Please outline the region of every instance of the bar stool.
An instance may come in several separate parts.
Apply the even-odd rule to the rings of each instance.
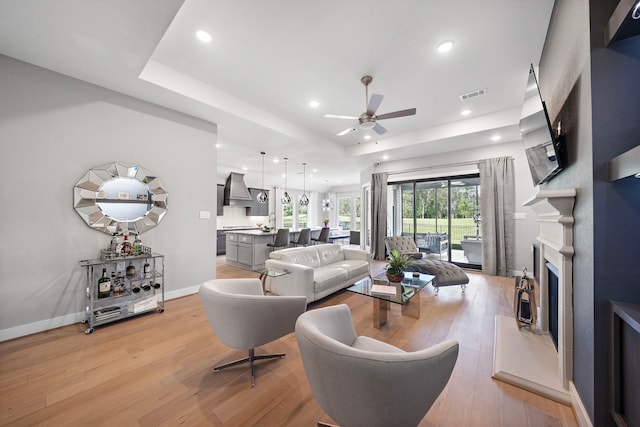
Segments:
[[[271,248],[273,252],[273,250],[281,249],[289,247],[289,229],[283,228],[282,229],[278,229],[274,243],[267,243],[266,246]]]
[[[329,242],[329,229],[330,228],[326,227],[322,228],[319,236],[317,239],[311,239],[311,240],[314,244],[318,244],[327,243]]]
[[[295,246],[306,246],[310,245],[311,241],[311,232],[310,228],[305,228],[300,231],[300,232],[297,240],[293,240],[289,242]]]

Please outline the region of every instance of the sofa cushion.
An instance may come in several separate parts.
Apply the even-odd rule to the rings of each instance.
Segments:
[[[293,251],[287,251],[289,252],[279,254],[279,259],[283,262],[307,266],[309,267],[316,268],[321,266],[321,262],[320,257],[317,251],[312,248],[304,248],[304,249]]]
[[[359,277],[365,275],[369,273],[369,264],[367,261],[359,260],[348,260],[346,259],[332,264],[332,266],[339,267],[343,269],[347,272],[347,278],[351,279],[352,278]]]
[[[315,247],[319,256],[321,266],[324,266],[338,262],[344,260],[344,254],[342,250],[341,245],[331,244],[326,244],[322,245],[319,245]]]
[[[327,265],[329,266],[318,267],[314,268],[313,272],[314,276],[314,288],[316,294],[326,290],[342,285],[348,278],[347,270],[336,265]]]

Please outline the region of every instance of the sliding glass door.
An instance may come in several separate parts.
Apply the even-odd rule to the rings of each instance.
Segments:
[[[389,184],[390,226],[387,231],[389,235],[412,237],[420,251],[428,258],[450,261],[465,265],[480,265],[482,259],[474,251],[481,247],[480,236],[479,200],[480,194],[479,177],[475,175],[451,177]],[[466,253],[463,245],[469,247]],[[476,241],[467,244],[471,240]]]

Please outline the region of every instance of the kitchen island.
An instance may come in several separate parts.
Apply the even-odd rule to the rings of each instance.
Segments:
[[[251,230],[229,230],[225,231],[226,239],[226,260],[228,264],[241,268],[260,272],[265,270],[265,260],[268,259],[272,248],[265,246],[269,243],[273,243],[277,232],[276,230],[265,232],[259,229],[253,229]],[[300,230],[290,230],[290,240],[297,240]],[[311,233],[319,233],[320,228],[314,228]]]
[[[275,231],[266,232],[259,230],[230,230],[225,232],[226,236],[226,260],[228,264],[242,268],[255,271],[262,271],[265,267],[265,262],[269,256],[270,248],[266,246],[269,243],[273,243],[276,233]]]

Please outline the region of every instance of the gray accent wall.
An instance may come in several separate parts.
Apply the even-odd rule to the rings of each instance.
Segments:
[[[194,292],[201,282],[215,277],[216,215],[216,125],[4,56],[0,56],[0,264],[0,340],[6,339],[79,321],[84,308],[84,293],[79,260],[97,258],[100,249],[108,245],[110,236],[90,229],[73,209],[73,187],[89,168],[115,161],[139,164],[159,176],[169,192],[168,211],[163,221],[155,228],[141,235],[143,243],[166,256],[166,292],[170,297]],[[200,220],[198,212],[202,210],[213,211],[212,220]]]
[[[556,2],[540,64],[539,78],[542,96],[546,101],[552,121],[562,120],[567,139],[569,167],[543,188],[577,188],[574,233],[574,365],[573,382],[593,426],[613,426],[614,422],[609,413],[609,361],[610,323],[609,300],[640,304],[640,281],[634,272],[638,257],[637,243],[640,239],[640,180],[631,177],[611,183],[607,179],[608,163],[611,159],[640,144],[640,97],[637,90],[637,79],[640,74],[640,36],[604,46],[604,27],[618,2],[613,0],[565,0]]]

